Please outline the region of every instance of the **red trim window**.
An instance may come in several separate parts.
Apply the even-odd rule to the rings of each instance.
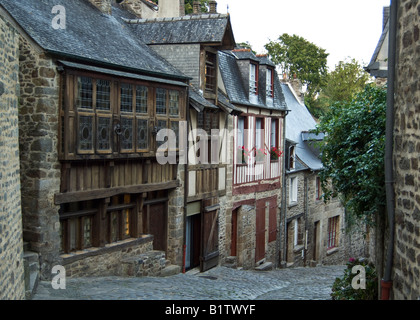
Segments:
[[[334,216],[336,217],[330,218],[328,220],[328,242],[327,249],[329,249],[337,247],[338,243],[339,222],[339,216]]]

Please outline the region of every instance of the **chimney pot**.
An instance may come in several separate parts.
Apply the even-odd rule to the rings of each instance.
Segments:
[[[201,2],[199,1],[194,1],[193,4],[193,14],[197,14],[195,15],[201,14]]]
[[[88,0],[88,1],[104,14],[108,14],[108,15],[112,14],[112,7],[111,0]]]
[[[215,14],[217,13],[217,1],[215,0],[210,0],[209,3],[209,12]]]

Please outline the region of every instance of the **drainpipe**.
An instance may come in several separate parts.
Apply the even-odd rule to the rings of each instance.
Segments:
[[[389,39],[388,66],[388,85],[387,98],[386,131],[385,168],[385,176],[386,192],[387,208],[389,223],[389,239],[384,277],[381,281],[381,300],[389,300],[391,287],[392,287],[392,274],[394,247],[395,225],[395,204],[394,183],[393,160],[393,142],[394,120],[394,104],[395,82],[396,50],[397,16],[398,18],[398,0],[391,0],[390,22]]]
[[[187,250],[186,236],[187,212],[189,180],[188,161],[189,163],[188,155],[189,143],[188,139],[189,135],[190,113],[190,100],[189,89],[188,87],[186,97],[186,107],[187,135],[185,143],[186,143],[184,152],[186,152],[186,164],[184,164],[184,211],[183,224],[184,222],[183,231],[183,254],[182,269],[182,273],[186,273],[186,248]]]
[[[283,135],[282,140],[284,141],[283,146],[283,155],[282,178],[282,195],[281,214],[279,225],[283,222],[283,242],[284,243],[280,243],[280,247],[283,250],[280,265],[282,261],[286,261],[287,253],[287,245],[286,247],[287,241],[287,201],[286,199],[287,195],[286,190],[286,163],[287,159],[285,158],[286,152],[286,118],[290,111],[286,110],[283,120]],[[281,242],[281,235],[279,240]],[[283,218],[283,221],[280,220]],[[281,230],[281,228],[278,229]]]

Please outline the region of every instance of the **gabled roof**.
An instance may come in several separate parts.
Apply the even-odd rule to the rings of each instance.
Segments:
[[[133,72],[137,72],[162,77],[168,77],[174,79],[187,79],[180,72],[140,41],[136,35],[125,24],[121,18],[133,18],[134,16],[125,11],[117,4],[113,4],[112,15],[103,14],[95,7],[85,0],[66,0],[65,2],[56,0],[0,0],[0,6],[4,8],[28,35],[42,48],[49,53],[64,59],[118,69]],[[66,30],[56,30],[51,26],[54,16],[51,12],[54,5],[63,5],[66,10]]]
[[[297,100],[292,88],[289,84],[281,84],[287,105],[287,107],[290,111],[286,118],[286,139],[293,141],[297,144],[295,151],[298,158],[311,170],[319,170],[323,168],[322,163],[311,144],[311,141],[323,138],[323,135],[317,135],[309,134],[310,131],[316,128],[316,122],[306,106],[302,104]]]
[[[262,96],[265,92],[265,89],[260,91],[259,100],[257,104],[251,103],[248,95],[243,83],[240,70],[237,62],[238,60],[249,59],[259,62],[261,61],[248,50],[237,50],[233,51],[219,51],[219,67],[225,89],[230,103],[239,105],[256,107],[261,108],[275,110],[286,110],[286,105],[278,76],[275,70],[274,83],[274,96],[273,105],[268,105],[263,102]]]
[[[212,44],[223,46],[234,46],[235,42],[230,21],[229,15],[219,14],[203,14],[201,15],[189,15],[180,17],[170,18],[142,19],[126,19],[124,20],[144,43],[151,45],[156,44],[189,44],[193,43]]]
[[[388,74],[386,62],[388,56],[388,52],[387,41],[389,34],[390,21],[390,17],[389,13],[390,9],[389,7],[384,7],[383,30],[378,43],[376,47],[370,62],[369,65],[364,69],[374,77],[386,78]],[[381,60],[381,54],[384,55]]]

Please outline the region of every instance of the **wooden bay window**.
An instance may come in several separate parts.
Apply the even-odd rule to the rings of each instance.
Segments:
[[[184,121],[186,117],[186,87],[147,82],[139,80],[118,78],[106,75],[80,71],[67,70],[63,75],[62,88],[62,105],[60,117],[60,159],[65,160],[113,158],[124,157],[124,155],[138,155],[147,154],[151,156],[161,144],[156,142],[154,135],[156,129],[172,129],[177,133],[179,129],[179,121]]]

